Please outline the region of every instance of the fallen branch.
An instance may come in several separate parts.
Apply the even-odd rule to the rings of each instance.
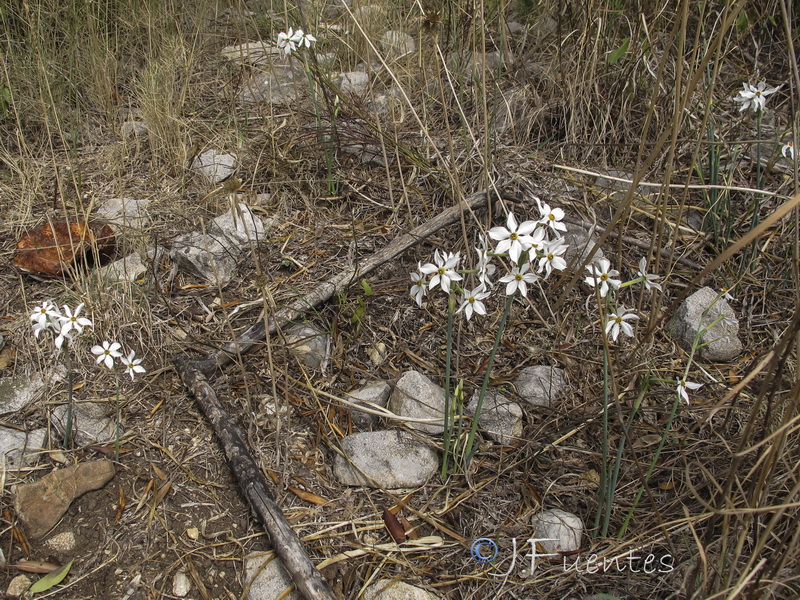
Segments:
[[[187,362],[187,367],[199,371],[208,376],[225,366],[238,355],[247,352],[255,345],[265,340],[267,335],[274,335],[280,327],[296,319],[312,308],[331,298],[335,293],[345,291],[351,283],[363,277],[422,241],[440,229],[457,221],[463,213],[479,208],[486,203],[487,195],[482,192],[473,194],[457,205],[446,210],[410,232],[399,237],[383,249],[364,261],[321,283],[315,290],[284,308],[268,319],[268,325],[261,319],[239,335],[235,339],[201,359]]]
[[[243,434],[219,401],[213,389],[203,374],[189,366],[191,362],[185,356],[178,356],[173,359],[184,386],[191,391],[211,424],[222,445],[230,466],[242,491],[269,534],[274,550],[294,582],[296,589],[308,600],[336,600],[325,579],[309,559],[298,537],[285,518],[272,496],[265,478],[245,443]]]

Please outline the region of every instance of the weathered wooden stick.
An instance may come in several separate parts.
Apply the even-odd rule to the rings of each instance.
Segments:
[[[203,374],[189,366],[191,362],[184,356],[176,356],[174,362],[183,383],[193,394],[221,442],[229,464],[245,496],[263,524],[270,537],[274,550],[294,582],[296,589],[308,600],[337,600],[325,579],[309,559],[298,537],[284,517],[279,507],[273,498],[265,478],[251,454],[237,425],[220,403],[213,389]]]
[[[273,335],[279,327],[296,319],[313,307],[329,299],[337,292],[344,291],[354,281],[366,275],[425,239],[440,229],[457,221],[464,212],[477,209],[487,202],[487,193],[479,192],[471,195],[457,205],[448,209],[406,234],[400,236],[383,249],[368,259],[321,283],[315,290],[284,308],[268,319],[268,328],[262,319],[237,336],[235,340],[208,354],[204,358],[186,363],[189,368],[200,371],[209,377],[217,370],[228,364],[239,353],[246,353],[256,344],[264,341],[267,335]]]

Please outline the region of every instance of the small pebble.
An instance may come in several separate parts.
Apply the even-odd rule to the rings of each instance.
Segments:
[[[23,595],[32,585],[31,581],[24,575],[18,575],[12,579],[7,589],[6,596],[13,598],[17,598]]]
[[[191,588],[191,584],[185,572],[179,570],[176,574],[173,580],[172,590],[174,595],[181,598],[187,596]]]

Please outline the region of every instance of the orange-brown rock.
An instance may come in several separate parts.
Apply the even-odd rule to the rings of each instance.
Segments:
[[[70,265],[96,251],[101,256],[111,255],[115,246],[115,240],[113,232],[109,225],[99,222],[73,222],[60,221],[51,223],[44,223],[31,230],[18,241],[12,264],[23,272],[46,277],[56,277],[62,275]]]

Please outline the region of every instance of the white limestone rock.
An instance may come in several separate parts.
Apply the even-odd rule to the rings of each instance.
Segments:
[[[566,385],[563,369],[555,367],[537,365],[522,369],[513,382],[518,395],[531,405],[548,407],[552,406],[558,394]]]
[[[393,430],[351,434],[342,440],[342,449],[347,458],[337,454],[334,460],[333,472],[336,478],[344,485],[373,487],[387,489],[411,488],[421,486],[436,472],[438,464],[438,455],[433,449],[406,432]]]
[[[557,553],[574,552],[580,550],[584,527],[582,520],[577,516],[561,509],[549,509],[536,514],[532,517],[532,524],[534,531],[532,538],[537,539],[547,553]]]
[[[523,431],[522,417],[523,411],[519,404],[510,400],[494,389],[490,388],[486,391],[483,405],[478,420],[479,426],[492,439],[502,445],[510,445],[519,440]],[[474,415],[479,398],[479,391],[476,390],[466,407],[470,414]]]
[[[431,419],[439,421],[438,423],[426,423],[411,421],[406,422],[408,427],[430,434],[441,434],[444,430],[443,423],[445,399],[445,391],[421,373],[412,370],[405,373],[398,381],[391,395],[388,406],[389,410],[398,416],[409,417],[413,419]]]
[[[743,347],[738,337],[739,324],[734,311],[726,299],[720,296],[710,287],[704,287],[687,298],[678,309],[668,325],[668,330],[689,351],[699,331],[708,327],[699,340],[698,356],[714,362],[724,362],[732,360],[741,354]],[[713,321],[718,321],[712,327],[708,328]]]

